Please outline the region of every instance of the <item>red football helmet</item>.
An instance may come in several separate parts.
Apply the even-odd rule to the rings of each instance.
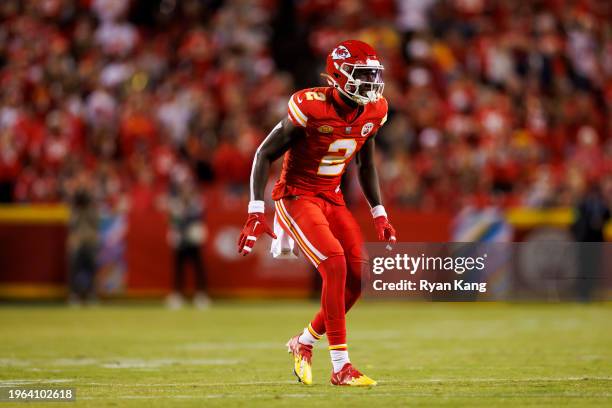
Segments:
[[[347,97],[361,105],[378,101],[382,95],[384,87],[384,83],[382,79],[382,72],[384,68],[380,62],[374,49],[366,43],[358,40],[346,40],[337,45],[327,57],[326,74],[322,74],[327,78],[329,84]]]

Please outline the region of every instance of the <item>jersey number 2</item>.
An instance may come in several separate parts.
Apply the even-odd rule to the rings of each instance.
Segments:
[[[356,149],[357,145],[355,139],[338,139],[331,143],[328,149],[328,153],[338,153],[344,150],[344,156],[332,155],[327,155],[322,158],[319,165],[317,174],[325,176],[336,176],[342,173],[347,161],[352,155]]]
[[[326,98],[325,94],[321,92],[316,92],[310,91],[305,93],[306,99],[311,101],[313,100],[324,101],[327,99]]]

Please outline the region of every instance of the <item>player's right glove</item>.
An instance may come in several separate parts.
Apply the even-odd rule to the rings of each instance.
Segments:
[[[275,239],[277,238],[272,229],[268,225],[265,219],[264,212],[264,202],[259,200],[254,200],[249,203],[249,215],[244,225],[238,241],[238,252],[244,256],[248,255],[251,251],[257,239],[264,233],[268,234]]]
[[[374,221],[379,240],[388,242],[393,245],[397,240],[396,236],[396,232],[394,228],[390,223],[387,217],[386,211],[382,205],[379,205],[372,208],[371,211]]]

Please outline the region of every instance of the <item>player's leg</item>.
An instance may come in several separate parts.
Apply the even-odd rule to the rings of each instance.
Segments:
[[[335,206],[333,212],[331,227],[332,231],[340,242],[344,250],[347,264],[347,276],[345,294],[345,309],[347,313],[359,298],[362,290],[362,278],[367,271],[369,263],[367,254],[364,247],[364,240],[359,226],[352,214],[345,206]]]
[[[345,312],[349,311],[361,295],[361,282],[363,274],[366,270],[368,265],[368,258],[363,246],[363,237],[359,226],[350,211],[344,206],[332,206],[328,218],[332,232],[339,241],[344,251],[347,267],[347,275],[345,291]],[[325,332],[324,317],[321,310],[310,323],[309,328],[319,339]]]
[[[328,217],[332,231],[341,244],[345,253],[347,268],[347,275],[345,293],[345,312],[349,311],[361,295],[362,281],[362,277],[368,265],[368,258],[363,245],[363,239],[360,228],[356,221],[348,209],[344,206],[333,206]],[[365,386],[377,385],[375,381],[363,374],[354,368],[351,364],[347,364],[339,371],[332,373],[331,384],[338,385]]]
[[[204,263],[201,256],[201,248],[197,245],[189,246],[189,259],[192,266],[195,278],[196,293],[193,298],[193,304],[196,308],[203,309],[210,305],[210,299],[206,292],[206,272]]]
[[[302,205],[298,199],[290,203],[285,200],[277,202],[277,209],[285,222],[284,229],[294,227],[291,231],[304,253],[317,267],[323,279],[321,310],[316,316],[323,316],[324,329],[327,333],[331,358],[334,369],[332,375],[332,385],[376,385],[375,381],[362,374],[350,364],[346,341],[345,312],[347,305],[352,306],[360,294],[360,279],[363,260],[359,258],[359,262],[348,262],[341,244],[331,230],[330,225],[332,218],[337,215],[343,217],[350,216],[344,222],[347,226],[339,228],[345,232],[347,248],[355,248],[360,249],[362,240],[356,223],[349,212],[333,214],[332,205],[321,200],[310,200],[304,199]],[[312,323],[301,335],[294,338],[294,342],[305,344],[313,344],[320,336],[312,332]],[[347,298],[345,294],[347,264],[354,265],[351,295]],[[319,253],[325,258],[318,263],[316,247],[311,249],[309,241],[321,242]],[[348,241],[348,233],[359,233],[359,235]],[[305,232],[299,229],[303,220]],[[353,257],[362,255],[357,251]],[[304,204],[310,202],[316,205]]]
[[[343,250],[340,244],[331,231],[325,213],[325,208],[328,204],[320,199],[308,197],[301,197],[297,199],[283,199],[276,202],[276,209],[280,224],[294,239],[304,255],[317,269],[321,275],[323,281],[321,298],[321,308],[330,347],[334,349],[346,349],[346,331],[344,313],[344,293],[347,269]],[[306,330],[302,334],[290,340],[288,346],[298,360],[304,352],[302,345],[311,353],[313,343],[304,338],[304,334],[311,334]],[[300,375],[302,370],[310,371],[309,360],[308,367],[298,367],[296,359],[296,374],[303,382],[308,383]],[[310,360],[311,356],[307,353],[301,358]]]
[[[166,297],[166,306],[171,309],[178,309],[182,307],[184,303],[183,295],[186,273],[186,259],[184,247],[180,246],[174,249],[174,265],[173,288],[173,292]]]
[[[347,269],[347,274],[345,292],[345,313],[349,311],[361,295],[362,277],[368,265],[368,258],[363,246],[363,239],[360,228],[350,211],[344,206],[330,206],[326,214],[333,234],[339,241],[344,250]],[[335,385],[369,386],[376,385],[375,381],[355,369],[350,362],[347,351],[331,351],[332,359],[336,359],[339,363],[335,365],[331,381]],[[323,317],[320,311],[310,324],[310,328],[322,330],[321,322]]]
[[[344,295],[347,269],[345,256],[341,244],[331,231],[329,222],[325,214],[325,208],[329,204],[318,198],[302,197],[295,200],[284,199],[278,201],[276,205],[282,226],[288,230],[304,254],[315,266],[321,275],[323,280],[322,291],[322,309],[325,322],[323,332],[327,332],[330,345],[345,344],[346,334],[344,323]]]

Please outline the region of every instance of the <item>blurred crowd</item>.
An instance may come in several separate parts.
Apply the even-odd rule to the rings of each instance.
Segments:
[[[157,197],[182,185],[217,187],[225,203],[241,203],[248,198],[248,182],[253,153],[268,131],[286,114],[288,97],[298,88],[321,85],[324,57],[337,42],[353,37],[371,43],[379,52],[385,66],[385,94],[390,103],[389,121],[377,137],[381,179],[387,204],[426,210],[455,210],[467,204],[541,207],[572,204],[590,187],[598,185],[608,198],[612,198],[612,3],[598,0],[295,0],[2,0],[0,12],[0,201],[47,202],[70,200],[78,186],[87,186],[97,203],[112,209],[154,207]],[[348,200],[358,202],[359,190],[349,176],[345,187]]]

